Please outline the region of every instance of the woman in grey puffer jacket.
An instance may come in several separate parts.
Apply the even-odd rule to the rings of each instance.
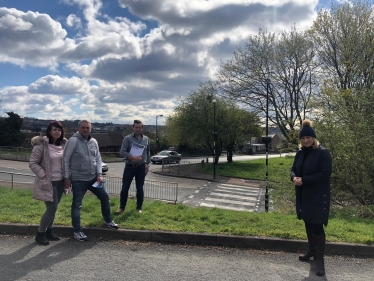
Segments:
[[[52,233],[52,229],[54,220],[58,205],[64,192],[64,183],[62,171],[62,158],[64,146],[66,141],[62,124],[57,121],[51,121],[46,130],[46,136],[43,137],[39,136],[32,138],[31,143],[33,147],[29,162],[29,167],[36,175],[34,183],[33,198],[39,200],[44,201],[46,206],[46,210],[42,216],[35,240],[38,244],[44,245],[48,245],[50,241],[56,241],[60,239]],[[65,191],[67,194],[68,190]]]

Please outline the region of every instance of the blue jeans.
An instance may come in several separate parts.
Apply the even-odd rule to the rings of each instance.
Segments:
[[[122,187],[120,195],[120,207],[121,209],[125,209],[127,202],[128,196],[128,192],[131,186],[132,181],[135,176],[136,186],[137,209],[140,210],[142,209],[142,205],[144,200],[144,192],[143,187],[145,179],[146,174],[145,173],[145,165],[142,165],[134,167],[134,166],[130,164],[130,165],[127,164],[124,169],[122,183]]]
[[[96,177],[90,181],[72,181],[72,187],[73,199],[71,209],[72,224],[74,232],[79,232],[83,230],[80,223],[80,211],[82,207],[82,201],[88,189],[100,200],[101,204],[101,209],[102,215],[106,223],[107,222],[111,222],[112,218],[110,212],[110,203],[109,196],[105,188],[96,188],[91,185],[96,182]]]

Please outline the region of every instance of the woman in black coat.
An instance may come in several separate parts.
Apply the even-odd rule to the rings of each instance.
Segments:
[[[320,145],[316,139],[316,135],[309,120],[304,120],[299,135],[301,149],[297,152],[294,161],[291,172],[291,179],[295,185],[296,199],[296,210],[298,219],[302,219],[304,222],[309,245],[309,249],[306,254],[298,256],[300,261],[307,261],[313,256],[316,263],[316,271],[317,275],[321,276],[325,274],[324,261],[325,234],[323,225],[327,226],[329,217],[330,199],[330,179],[332,171],[332,161],[331,156],[328,150]]]

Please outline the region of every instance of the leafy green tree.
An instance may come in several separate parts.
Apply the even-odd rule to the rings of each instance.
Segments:
[[[321,138],[322,143],[330,149],[333,159],[332,196],[336,203],[369,205],[374,204],[374,141],[372,137],[374,132],[374,118],[372,112],[374,105],[374,94],[373,90],[374,76],[374,33],[373,18],[374,14],[371,5],[368,1],[355,0],[350,2],[338,3],[333,3],[331,9],[321,11],[315,21],[311,30],[311,34],[318,49],[318,59],[321,64],[321,71],[325,79],[321,94],[315,97],[318,110],[314,113],[318,119],[318,134]]]
[[[12,146],[16,147],[21,145],[25,138],[24,134],[21,133],[20,130],[22,126],[23,121],[21,117],[17,114],[13,112],[5,112],[8,116],[8,118],[0,118],[0,128],[1,126],[0,135],[0,146]]]
[[[317,127],[317,136],[321,136],[320,140],[324,146],[328,147],[331,152],[333,160],[332,190],[331,194],[334,201],[342,205],[350,203],[358,203],[362,205],[374,205],[374,141],[373,137],[374,131],[374,118],[372,112],[372,108],[374,108],[374,91],[359,91],[352,89],[344,90],[326,86],[321,96],[320,107],[322,110],[317,113],[319,120]]]
[[[180,104],[174,109],[174,114],[168,117],[166,121],[167,130],[170,143],[181,145],[207,146],[213,154],[214,148],[214,106],[216,109],[215,122],[217,135],[215,144],[216,150],[216,154],[215,162],[218,163],[219,156],[225,147],[228,152],[228,161],[232,162],[232,154],[235,144],[242,142],[250,134],[258,136],[261,135],[261,130],[258,117],[254,114],[239,108],[234,102],[215,96],[208,100],[208,95],[213,89],[202,83],[197,90],[193,92],[186,98],[181,98]],[[214,105],[213,99],[216,101]]]
[[[243,48],[239,48],[234,54],[232,59],[222,63],[219,78],[218,86],[222,95],[230,99],[247,105],[251,111],[260,113],[263,119],[268,114],[269,122],[279,127],[282,133],[289,142],[296,142],[294,136],[304,118],[311,112],[311,97],[317,90],[317,78],[315,70],[319,67],[315,59],[316,52],[311,36],[306,32],[300,32],[294,28],[289,32],[283,32],[278,35],[260,30],[258,34],[250,36],[248,43]],[[272,83],[268,86],[265,80],[269,78]],[[269,104],[269,110],[267,110],[267,100]]]

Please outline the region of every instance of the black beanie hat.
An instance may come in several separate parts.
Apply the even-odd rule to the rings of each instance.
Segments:
[[[301,137],[309,136],[315,138],[316,138],[316,136],[315,132],[311,126],[311,121],[307,119],[302,122],[302,128],[299,133],[299,139],[303,138]]]

